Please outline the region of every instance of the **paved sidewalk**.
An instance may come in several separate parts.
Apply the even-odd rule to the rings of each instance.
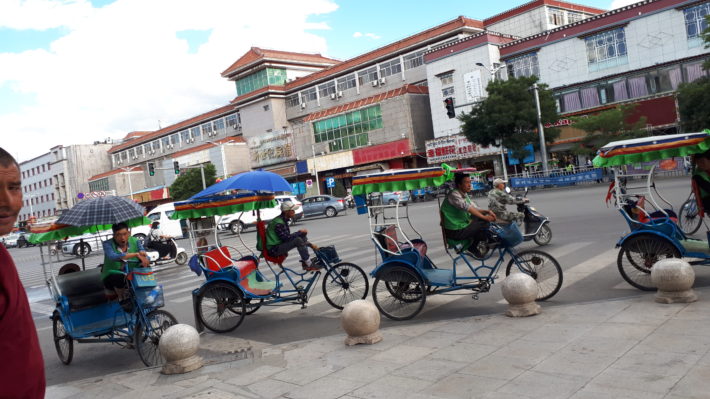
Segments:
[[[710,398],[710,289],[699,289],[696,303],[664,305],[655,303],[651,293],[628,299],[562,306],[543,305],[543,312],[535,317],[517,318],[495,315],[397,326],[383,329],[384,340],[376,345],[345,347],[343,335],[252,349],[253,356],[209,365],[191,373],[168,376],[160,374],[158,368],[125,372],[48,387],[47,398],[293,398],[408,398],[644,398]],[[208,344],[214,335],[208,333],[202,340]]]

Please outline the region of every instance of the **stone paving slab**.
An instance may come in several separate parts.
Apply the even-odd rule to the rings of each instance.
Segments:
[[[645,398],[687,399],[710,398],[710,305],[702,300],[689,304],[657,304],[651,293],[631,298],[561,306],[543,305],[543,314],[526,318],[509,318],[503,315],[478,316],[455,320],[401,325],[382,330],[384,341],[374,345],[344,346],[345,334],[279,345],[237,341],[232,345],[228,336],[204,336],[203,353],[216,353],[207,366],[184,375],[161,375],[157,368],[130,371],[48,387],[46,398],[205,398],[286,399],[319,398],[334,399],[505,398]],[[698,289],[707,294],[710,289]]]

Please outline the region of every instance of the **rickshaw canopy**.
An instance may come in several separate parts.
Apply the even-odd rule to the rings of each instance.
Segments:
[[[704,152],[710,149],[710,128],[701,132],[647,137],[611,142],[599,149],[592,163],[596,167],[602,167],[626,165],[677,157],[682,157]]]
[[[439,167],[413,169],[399,169],[353,177],[353,181],[352,194],[355,196],[378,192],[399,191],[411,190],[428,187],[436,187],[440,186],[446,182],[453,179],[453,174],[452,169],[448,164],[443,164]]]
[[[175,211],[169,218],[176,220],[180,219],[197,218],[205,216],[220,216],[240,212],[271,208],[277,206],[277,202],[273,193],[265,193],[248,192],[230,195],[213,196],[202,198],[192,198],[188,200],[175,203]]]

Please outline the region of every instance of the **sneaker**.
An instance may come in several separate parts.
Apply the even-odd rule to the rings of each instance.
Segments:
[[[303,270],[308,271],[313,271],[318,270],[318,267],[313,264],[310,259],[306,260],[301,260]]]

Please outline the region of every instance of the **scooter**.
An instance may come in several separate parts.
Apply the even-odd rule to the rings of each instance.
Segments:
[[[524,241],[534,240],[539,246],[543,246],[549,244],[552,238],[552,232],[549,226],[550,219],[538,212],[535,208],[530,206],[527,202],[523,203],[517,204],[517,211],[524,213],[523,226],[523,235]],[[528,190],[527,187],[523,195],[517,195],[516,199],[521,200],[527,196]]]
[[[160,265],[175,261],[175,263],[179,265],[183,265],[187,263],[189,257],[185,249],[177,246],[176,241],[172,238],[165,241],[172,244],[177,249],[176,254],[174,258],[165,259],[160,257],[158,251],[150,249],[146,249],[146,252],[151,265]]]

